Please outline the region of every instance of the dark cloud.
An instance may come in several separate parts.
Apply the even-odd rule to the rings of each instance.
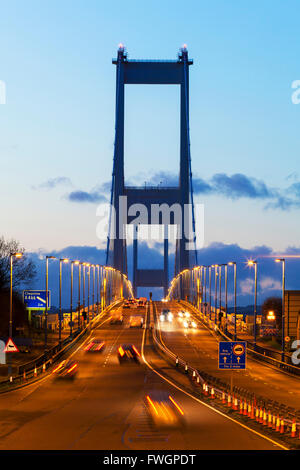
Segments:
[[[32,186],[32,189],[37,190],[42,190],[40,189],[49,190],[53,189],[56,187],[60,185],[65,186],[71,186],[72,184],[70,178],[62,176],[63,177],[59,177],[51,178],[46,181],[41,183],[41,184],[34,186]]]
[[[94,191],[88,192],[80,190],[76,190],[78,191],[73,191],[66,196],[67,199],[72,202],[87,203],[96,203],[107,202],[107,198],[102,194],[96,191]]]
[[[234,199],[242,198],[259,199],[264,199],[273,198],[274,194],[271,189],[268,188],[265,183],[254,178],[250,178],[242,174],[236,174],[229,176],[223,173],[219,173],[214,175],[211,180],[215,192],[222,194],[229,198]]]

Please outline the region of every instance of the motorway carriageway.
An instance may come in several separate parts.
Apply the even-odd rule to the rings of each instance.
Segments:
[[[162,338],[166,345],[172,352],[180,357],[192,366],[230,383],[230,371],[218,370],[218,342],[220,339],[218,335],[207,328],[202,322],[198,320],[196,315],[190,310],[176,302],[165,303],[155,302],[157,308],[158,316],[163,308],[170,308],[174,315],[173,323],[160,323]],[[300,398],[300,379],[287,374],[280,371],[248,356],[247,359],[247,367],[245,371],[233,371],[233,384],[261,396],[295,408],[299,410]],[[188,311],[192,319],[196,321],[197,325],[196,329],[190,329],[184,328],[183,323],[178,320],[178,313],[181,310]]]
[[[106,341],[106,348],[101,354],[85,353],[83,344],[71,355],[79,364],[78,375],[73,382],[56,382],[52,374],[45,376],[41,381],[23,388],[0,395],[0,449],[17,450],[102,450],[140,450],[170,450],[225,449],[268,450],[284,448],[243,426],[207,406],[180,389],[180,385],[189,386],[189,379],[180,373],[155,352],[148,339],[148,330],[141,328],[129,328],[129,316],[137,314],[148,317],[145,308],[132,308],[123,310],[124,320],[123,325],[111,325],[109,321],[112,311],[104,318],[97,329],[92,331],[91,336]],[[147,393],[153,389],[168,391],[184,410],[186,422],[184,426],[168,429],[154,428],[151,424],[143,403]],[[143,350],[146,362],[119,365],[117,357],[117,349],[121,343],[133,343],[139,351]],[[114,310],[122,314],[122,307],[118,307]],[[177,389],[173,384],[176,379]]]

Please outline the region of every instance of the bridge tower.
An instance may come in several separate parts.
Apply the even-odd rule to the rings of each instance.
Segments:
[[[156,60],[129,60],[123,46],[119,46],[117,58],[112,61],[116,66],[116,96],[115,141],[113,171],[111,195],[111,203],[114,210],[115,217],[110,219],[110,229],[107,245],[107,264],[127,274],[126,224],[134,223],[134,217],[128,215],[127,210],[134,204],[145,204],[150,215],[152,204],[159,205],[166,204],[170,207],[175,204],[181,208],[180,220],[171,212],[168,225],[177,224],[177,233],[182,234],[176,243],[175,266],[175,274],[185,269],[190,268],[193,263],[191,257],[196,255],[196,251],[192,252],[188,247],[194,235],[195,224],[194,220],[189,131],[189,66],[194,62],[188,58],[188,52],[185,46],[180,50],[177,60],[160,61]],[[125,186],[124,177],[124,93],[126,84],[180,84],[180,160],[179,179],[177,187],[133,187]],[[163,287],[166,296],[168,287],[168,237],[167,224],[160,218],[160,224],[164,225],[164,265],[162,269],[138,269],[138,226],[134,225],[133,258],[133,287],[135,295],[138,287]],[[193,236],[190,236],[192,226]],[[187,207],[193,209],[188,212]]]

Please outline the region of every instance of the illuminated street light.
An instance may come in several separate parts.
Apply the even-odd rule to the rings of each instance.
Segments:
[[[268,321],[272,321],[276,320],[276,317],[274,311],[269,311],[266,318],[267,318]]]
[[[48,263],[49,259],[56,259],[56,257],[52,256],[46,256],[46,299],[45,312],[44,327],[45,333],[44,350],[46,354],[47,348],[47,329],[48,311]]]
[[[15,252],[17,253],[11,253],[10,256],[10,302],[9,323],[9,338],[12,338],[13,332],[13,327],[12,329],[13,324],[12,320],[13,310],[12,297],[13,291],[12,293],[13,279],[13,259],[16,258],[22,258],[23,254],[19,252]],[[8,375],[11,376],[12,372],[12,368],[11,363],[9,358],[9,360]]]
[[[237,269],[236,262],[230,262],[229,261],[228,266],[233,266],[234,270],[234,340],[236,341],[237,332],[236,329],[237,331],[236,311],[236,307],[237,287]],[[227,329],[227,326],[226,327]]]
[[[62,263],[68,263],[70,259],[66,258],[61,258],[59,261],[59,347],[61,347],[61,339],[62,321]]]
[[[285,304],[284,306],[285,296],[285,258],[278,258],[274,260],[276,261],[274,262],[281,263],[282,265],[282,336],[281,340],[282,344],[281,359],[283,363],[285,359]]]
[[[71,264],[71,285],[70,302],[70,336],[72,336],[72,330],[73,324],[72,326],[73,320],[73,266],[75,265],[79,265],[79,261],[72,261]]]
[[[254,266],[255,272],[255,277],[254,296],[254,330],[253,334],[254,338],[254,342],[253,347],[254,345],[254,350],[256,350],[256,346],[257,330],[257,322],[256,324],[257,316],[257,261],[249,260],[247,265],[251,267]]]

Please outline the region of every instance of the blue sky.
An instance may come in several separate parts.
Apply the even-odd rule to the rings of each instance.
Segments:
[[[1,41],[0,60],[0,80],[6,81],[7,103],[0,106],[1,206],[1,234],[19,239],[27,250],[48,252],[70,246],[100,246],[96,234],[96,203],[71,202],[68,197],[71,192],[102,193],[111,178],[114,135],[115,67],[111,63],[120,41],[126,45],[130,58],[175,59],[180,46],[186,42],[194,64],[190,69],[190,124],[193,173],[196,181],[206,181],[212,188],[207,192],[199,191],[195,199],[205,205],[205,248],[215,242],[240,245],[245,251],[264,244],[275,251],[285,252],[290,247],[299,247],[300,210],[299,169],[299,139],[300,107],[291,103],[292,81],[300,79],[299,2],[295,1],[186,1],[116,2],[88,1],[11,1],[1,5],[0,30]],[[175,178],[177,174],[179,154],[179,90],[175,87],[143,87],[129,87],[126,91],[126,125],[125,130],[126,178],[137,183]],[[244,175],[238,186],[235,174]]]

